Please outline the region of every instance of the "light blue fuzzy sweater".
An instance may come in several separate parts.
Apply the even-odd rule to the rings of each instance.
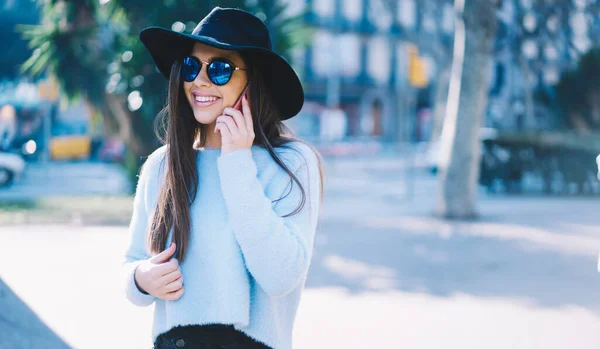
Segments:
[[[144,306],[155,304],[152,334],[152,340],[176,325],[205,324],[231,324],[251,337],[275,349],[291,349],[293,325],[311,259],[320,206],[320,180],[317,157],[307,145],[296,141],[288,144],[293,149],[277,148],[277,152],[302,183],[306,193],[306,204],[300,212],[290,217],[281,218],[296,208],[301,199],[301,191],[296,183],[291,184],[289,175],[277,165],[266,149],[256,146],[221,155],[221,149],[208,149],[197,151],[198,185],[197,196],[191,207],[191,230],[188,253],[180,268],[184,278],[184,295],[176,301],[167,301],[140,292],[134,282],[135,269],[141,260],[151,257],[145,247],[148,224],[156,205],[160,187],[164,182],[164,172],[167,162],[161,163],[166,154],[166,146],[159,148],[149,156],[140,173],[134,201],[133,214],[129,229],[130,238],[123,263],[124,289],[127,298],[135,305]],[[272,202],[289,193],[280,201]]]

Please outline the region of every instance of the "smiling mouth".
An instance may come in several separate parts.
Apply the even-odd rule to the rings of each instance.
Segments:
[[[218,97],[210,96],[212,97],[199,96],[195,96],[195,100],[201,102],[210,102],[215,101],[219,98]]]
[[[219,100],[221,98],[214,96],[203,96],[193,95],[194,100],[194,104],[199,107],[204,107],[209,106],[213,104]]]

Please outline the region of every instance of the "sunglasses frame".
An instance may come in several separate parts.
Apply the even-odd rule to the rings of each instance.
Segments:
[[[227,84],[231,79],[234,71],[240,70],[245,71],[248,69],[237,67],[234,63],[227,59],[222,57],[213,57],[210,61],[206,61],[202,60],[197,57],[192,55],[188,55],[182,59],[182,63],[184,67],[185,66],[184,62],[186,58],[190,58],[196,60],[199,65],[199,69],[197,73],[192,80],[189,81],[184,78],[184,81],[189,82],[193,82],[198,76],[201,73],[203,65],[208,69],[209,65],[215,62],[221,62],[229,64],[233,69],[229,78],[226,82],[222,84],[218,84],[214,82],[212,78],[208,74],[208,70],[207,72],[207,76],[212,83],[218,86],[222,86]],[[182,74],[183,72],[183,67],[182,68]]]

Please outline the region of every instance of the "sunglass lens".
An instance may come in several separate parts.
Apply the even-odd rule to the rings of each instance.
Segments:
[[[227,83],[230,79],[232,75],[233,70],[232,66],[228,62],[218,61],[213,61],[208,67],[207,73],[209,78],[214,84],[219,85],[223,85]]]
[[[186,82],[193,82],[199,73],[201,68],[199,61],[195,59],[192,57],[185,57],[183,61],[183,65],[182,72],[183,77]]]

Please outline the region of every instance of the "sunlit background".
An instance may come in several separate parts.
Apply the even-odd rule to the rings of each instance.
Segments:
[[[312,143],[324,156],[326,173],[325,200],[315,242],[314,255],[294,330],[294,348],[499,348],[600,348],[600,282],[597,270],[600,234],[600,0],[261,0],[217,1],[165,0],[1,0],[0,5],[0,249],[0,348],[151,348],[152,308],[136,308],[120,292],[119,266],[127,241],[137,174],[146,157],[159,146],[153,121],[165,102],[167,84],[137,37],[144,27],[156,25],[187,33],[215,6],[243,8],[257,15],[269,28],[275,50],[291,62],[303,82],[306,101],[300,114],[285,123],[300,137]]]

